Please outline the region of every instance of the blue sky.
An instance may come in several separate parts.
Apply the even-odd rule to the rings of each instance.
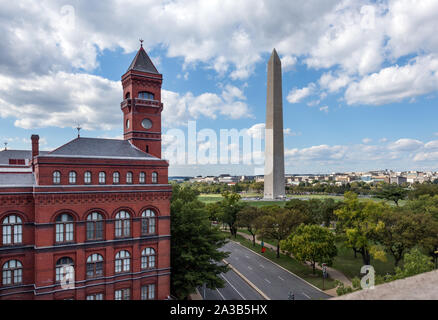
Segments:
[[[116,0],[103,3],[91,3],[84,1],[46,1],[39,3],[24,0],[1,5],[0,30],[4,36],[0,50],[0,142],[6,141],[10,149],[29,149],[30,134],[40,134],[42,149],[50,150],[74,138],[76,124],[81,123],[83,136],[113,138],[121,138],[122,126],[120,77],[126,70],[139,47],[138,39],[143,37],[145,48],[163,76],[163,134],[174,128],[186,129],[187,121],[196,120],[198,129],[211,128],[219,134],[220,129],[258,128],[265,120],[266,86],[266,65],[273,48],[277,49],[283,63],[283,99],[286,173],[324,173],[336,171],[361,171],[377,169],[410,170],[438,170],[438,109],[438,38],[434,35],[438,29],[438,1],[347,1],[325,0],[287,3],[283,1],[202,1],[196,0],[125,2]],[[237,165],[174,165],[170,156],[170,175],[202,175],[223,173],[250,174],[254,172],[253,166]]]

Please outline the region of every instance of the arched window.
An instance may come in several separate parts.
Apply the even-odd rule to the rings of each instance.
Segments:
[[[127,212],[123,210],[116,214],[115,229],[115,236],[118,237],[129,237],[130,235],[130,214]]]
[[[105,172],[99,172],[99,184],[105,184],[106,182],[106,176]]]
[[[69,174],[69,183],[72,184],[76,184],[76,178],[77,176],[76,172],[72,171],[70,171]]]
[[[138,98],[143,99],[154,100],[154,94],[149,92],[143,91],[144,92],[139,92],[138,94]]]
[[[130,97],[130,92],[127,92],[125,96],[125,99],[129,99]]]
[[[87,259],[87,267],[86,265],[87,271],[87,277],[90,278],[101,276],[103,275],[103,257],[99,254],[91,254]]]
[[[56,219],[56,242],[66,242],[73,241],[74,239],[74,227],[73,220],[74,220],[72,216],[64,213],[64,214],[59,215]]]
[[[124,250],[117,252],[115,259],[115,273],[125,272],[129,272],[130,270],[130,254],[128,251]]]
[[[114,184],[118,184],[120,181],[120,173],[118,172],[114,172],[113,175],[113,182]]]
[[[133,182],[133,173],[131,172],[127,172],[126,177],[126,183],[128,184],[132,184]]]
[[[87,217],[87,224],[86,222],[87,230],[87,240],[94,240],[103,239],[103,216],[100,214],[96,212],[91,212]]]
[[[152,179],[152,183],[158,183],[158,173],[156,172],[152,172],[152,177],[151,175]]]
[[[9,260],[3,265],[2,272],[2,284],[5,285],[12,285],[21,284],[22,282],[22,265],[20,261],[16,260]]]
[[[59,171],[54,171],[53,174],[53,183],[56,184],[60,184],[61,174]]]
[[[156,256],[155,250],[152,248],[146,248],[142,251],[141,262],[141,268],[144,269],[148,269],[155,268]]]
[[[8,215],[3,221],[2,225],[3,245],[7,245],[20,244],[22,243],[22,221],[20,217],[16,215]]]
[[[154,211],[150,209],[148,209],[142,212],[142,222],[141,226],[142,234],[155,234],[156,230],[156,216]]]
[[[91,173],[90,171],[86,171],[84,174],[84,183],[86,184],[90,184],[91,182]]]
[[[140,184],[144,184],[146,181],[146,176],[145,172],[140,172],[139,175],[139,182]]]
[[[72,273],[74,265],[74,264],[73,260],[69,257],[64,257],[59,259],[56,263],[56,281],[58,282],[62,280],[62,279],[71,278],[71,276],[75,276]]]
[[[146,153],[149,153],[149,145],[146,145],[146,150],[145,148]]]

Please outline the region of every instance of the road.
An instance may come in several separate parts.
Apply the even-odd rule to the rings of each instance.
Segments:
[[[206,293],[205,300],[263,300],[264,298],[255,290],[249,285],[237,274],[233,270],[229,270],[226,274],[221,274],[220,276],[225,282],[225,287],[216,290],[206,289]],[[201,295],[203,295],[203,288],[198,288]]]
[[[254,253],[254,252],[235,242],[230,241],[221,249],[230,252],[230,256],[226,260],[258,288],[272,300],[287,300],[290,291],[293,292],[295,300],[325,299],[331,297],[312,286],[300,278],[281,268],[267,259]]]

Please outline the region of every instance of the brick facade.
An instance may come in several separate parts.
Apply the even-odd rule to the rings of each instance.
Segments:
[[[151,89],[146,82],[134,80],[139,77],[152,77],[147,72],[130,70],[123,76],[124,98],[128,89],[132,98],[140,91],[154,92],[154,100],[147,100],[128,98],[124,99],[121,106],[124,117],[125,138],[132,146],[135,156],[120,154],[79,156],[75,154],[62,154],[63,146],[49,153],[39,153],[37,136],[32,136],[32,154],[29,165],[20,167],[20,171],[11,170],[9,165],[0,165],[0,178],[11,183],[0,183],[0,299],[83,299],[99,293],[104,300],[113,300],[117,290],[129,289],[130,299],[142,299],[141,288],[153,284],[155,289],[143,293],[153,292],[152,299],[166,299],[170,293],[170,204],[171,188],[168,182],[168,162],[161,159],[161,75],[154,74]],[[56,278],[56,265],[60,258],[73,260],[75,288],[64,289]],[[116,273],[116,254],[122,251],[129,252],[129,269]],[[104,260],[99,274],[87,275],[87,269],[94,265],[86,261],[95,253]],[[147,248],[153,249],[155,259],[142,269],[142,251]],[[96,221],[89,220],[94,212],[104,219],[99,221],[99,236],[91,236]],[[21,265],[21,276],[5,267],[9,261],[18,261]],[[89,141],[82,137],[68,143],[77,143],[79,154]],[[8,225],[7,218],[13,216],[22,220],[17,224],[21,230]],[[116,216],[121,212],[129,213],[129,228]],[[145,116],[152,121],[152,127],[148,129],[139,126]],[[24,177],[34,179],[32,184],[15,182]],[[155,217],[149,218],[141,216],[147,211],[155,213]],[[133,131],[126,130],[126,119],[131,121]],[[99,181],[99,172],[105,172],[105,183]],[[113,182],[113,173],[118,172],[119,181]],[[54,171],[59,172],[59,181],[54,178]],[[91,176],[90,182],[85,179],[86,174]],[[68,216],[68,222],[58,220]],[[74,183],[69,177],[74,172]],[[128,172],[132,177],[132,182],[127,178]],[[13,238],[21,232],[21,237]],[[152,178],[155,173],[158,179]]]

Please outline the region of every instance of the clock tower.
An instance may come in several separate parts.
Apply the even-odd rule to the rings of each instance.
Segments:
[[[121,108],[123,112],[124,139],[129,141],[138,148],[144,152],[156,157],[161,158],[161,113],[163,109],[163,105],[161,102],[161,95],[162,75],[157,70],[142,46],[142,39],[141,46],[134,59],[126,72],[122,77],[123,95],[124,100],[121,104]]]

